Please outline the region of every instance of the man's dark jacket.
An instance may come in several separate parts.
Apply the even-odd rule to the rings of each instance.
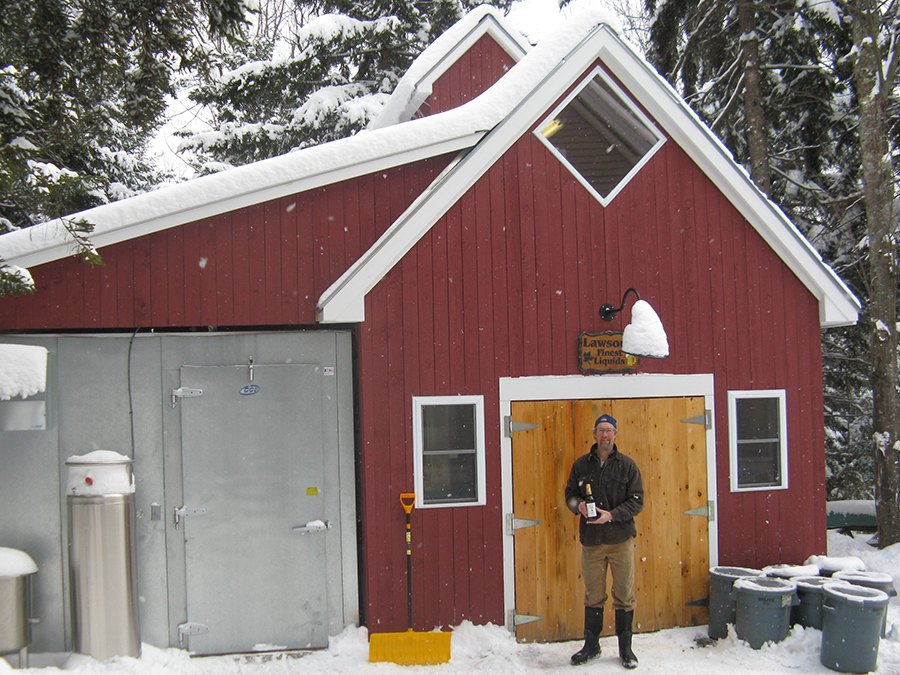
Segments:
[[[607,510],[612,514],[612,521],[602,525],[588,525],[585,517],[580,517],[580,542],[586,546],[621,543],[636,535],[634,517],[642,510],[644,503],[644,494],[641,474],[635,462],[630,458],[620,453],[615,445],[603,467],[597,454],[597,444],[593,444],[589,453],[578,458],[573,464],[565,491],[566,505],[574,513],[579,515],[579,504],[585,500],[586,493],[585,484],[589,481],[598,509]]]

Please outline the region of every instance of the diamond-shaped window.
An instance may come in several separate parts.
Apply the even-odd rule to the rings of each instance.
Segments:
[[[606,206],[650,158],[666,139],[652,123],[608,77],[601,69],[597,68],[536,130],[536,134],[602,204]]]

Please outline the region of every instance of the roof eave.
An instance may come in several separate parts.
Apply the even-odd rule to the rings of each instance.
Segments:
[[[94,247],[98,249],[166,229],[339,182],[438,156],[467,150],[477,144],[485,132],[477,132],[375,157],[356,163],[350,161],[323,171],[289,178],[282,182],[198,204],[160,214],[148,208],[153,215],[140,219],[120,219],[123,202],[129,203],[128,213],[135,212],[134,200],[151,202],[170,190],[181,190],[187,194],[198,186],[195,181],[215,180],[216,175],[203,177],[154,192],[146,193],[126,200],[103,205],[65,217],[67,221],[83,219],[100,227],[88,237]],[[61,218],[0,237],[23,237],[34,243],[36,237],[41,237],[45,243],[34,245],[25,253],[4,255],[5,263],[27,268],[53,261],[74,254],[73,244],[64,227]],[[354,153],[347,152],[348,161],[354,159]],[[241,171],[240,166],[229,171]]]

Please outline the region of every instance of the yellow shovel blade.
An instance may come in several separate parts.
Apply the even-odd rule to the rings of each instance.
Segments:
[[[390,662],[402,665],[435,665],[445,663],[450,660],[450,650],[451,632],[415,632],[410,630],[404,633],[382,633],[370,635],[370,647],[369,662]]]

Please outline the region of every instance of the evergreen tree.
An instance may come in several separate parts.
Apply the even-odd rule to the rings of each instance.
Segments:
[[[355,134],[373,118],[417,54],[477,3],[470,0],[364,0],[296,0],[295,11],[315,17],[287,34],[259,36],[239,50],[218,56],[222,74],[195,88],[190,98],[206,107],[213,131],[190,134],[180,148],[196,152],[195,167],[202,173],[239,165]]]
[[[871,291],[866,244],[866,202],[862,195],[858,102],[853,75],[853,37],[850,24],[837,10],[837,6],[796,0],[744,0],[734,4],[703,0],[699,3],[682,0],[645,0],[645,7],[652,12],[649,59],[676,86],[750,172],[757,184],[779,204],[830,264],[841,274],[865,305]],[[872,496],[874,463],[870,448],[872,403],[870,351],[865,307],[858,326],[826,331],[823,335],[828,477],[828,493],[831,498],[866,498]],[[756,49],[757,92],[748,92],[748,43]],[[753,106],[759,106],[761,114],[753,115]]]
[[[162,121],[167,95],[174,93],[173,74],[182,67],[198,67],[206,57],[199,36],[222,39],[237,35],[246,10],[242,0],[87,0],[3,0],[0,4],[0,232],[22,228],[145,191],[163,180],[143,154],[148,141]],[[85,238],[91,224],[63,219],[77,250],[91,261],[99,261]],[[0,263],[0,293],[28,290],[23,278]]]

